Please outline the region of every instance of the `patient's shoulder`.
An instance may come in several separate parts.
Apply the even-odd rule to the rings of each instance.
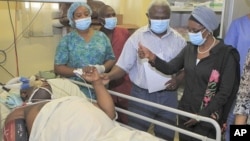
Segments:
[[[24,118],[24,107],[19,107],[21,108],[17,108],[15,109],[11,112],[9,114],[6,118],[5,123],[6,124],[11,121],[17,119]]]
[[[37,103],[30,105],[26,106],[24,109],[23,114],[24,112],[24,116],[27,126],[28,132],[30,133],[33,123],[38,114],[45,104],[46,104],[50,101],[45,101]]]

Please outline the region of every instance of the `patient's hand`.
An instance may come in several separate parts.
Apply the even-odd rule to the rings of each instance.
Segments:
[[[96,68],[94,67],[88,67],[86,68],[85,68],[83,73],[82,76],[86,81],[93,83],[95,81],[101,81],[99,74]]]

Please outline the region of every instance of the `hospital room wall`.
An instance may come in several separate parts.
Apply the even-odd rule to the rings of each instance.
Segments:
[[[60,37],[59,35],[52,36],[48,37],[29,37],[27,38],[22,36],[21,32],[23,31],[22,26],[22,22],[20,19],[20,15],[19,11],[15,12],[16,10],[16,6],[15,2],[10,2],[9,4],[5,1],[0,1],[0,11],[1,15],[0,22],[1,23],[0,30],[1,31],[0,38],[0,50],[6,52],[6,58],[5,62],[2,62],[5,58],[1,51],[0,58],[1,65],[0,70],[0,82],[4,83],[13,77],[18,76],[28,76],[32,75],[36,73],[40,70],[49,70],[53,69],[53,58],[55,50],[56,45]],[[14,35],[13,31],[12,26],[14,27],[16,35],[16,44],[14,44]],[[13,23],[11,23],[10,18],[10,14],[12,19]],[[14,51],[16,47],[16,52]],[[18,8],[18,3],[17,6]]]
[[[9,2],[10,10],[11,15],[17,39],[15,44],[14,40],[14,36],[10,19],[8,4],[6,1],[0,1],[0,14],[1,12],[0,21],[1,24],[0,29],[1,32],[0,37],[0,82],[5,83],[12,78],[18,76],[30,76],[35,74],[40,71],[44,71],[53,70],[53,63],[55,51],[57,45],[61,37],[61,34],[55,34],[51,36],[43,37],[25,37],[20,33],[25,29],[23,29],[20,11],[15,12],[16,4],[15,2]],[[123,24],[134,24],[138,26],[142,26],[147,24],[147,19],[145,14],[148,7],[148,5],[151,0],[104,0],[105,4],[109,4],[115,8],[116,12],[123,15]],[[3,50],[6,54],[6,61],[4,55]]]

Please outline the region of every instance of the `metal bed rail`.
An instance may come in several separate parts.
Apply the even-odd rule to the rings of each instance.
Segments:
[[[151,118],[145,117],[141,115],[116,107],[115,109],[119,112],[121,112],[134,117],[139,118],[145,121],[167,128],[186,135],[191,136],[197,139],[199,139],[203,141],[221,141],[221,129],[218,123],[214,120],[210,118],[190,113],[177,109],[169,107],[155,103],[141,99],[130,96],[116,92],[109,90],[108,90],[112,96],[113,95],[114,95],[119,97],[137,102],[151,106],[157,108],[167,111],[172,112],[179,115],[185,116],[191,118],[197,119],[198,121],[202,121],[210,123],[215,127],[216,131],[216,139],[212,139],[202,135],[185,130],[181,128],[158,121]],[[91,88],[93,89],[94,88],[90,85],[89,84],[73,80],[69,80],[76,84]]]

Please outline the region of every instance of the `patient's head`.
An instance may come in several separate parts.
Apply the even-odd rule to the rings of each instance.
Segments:
[[[20,90],[20,95],[23,101],[26,102],[35,102],[43,100],[52,99],[52,91],[51,87],[47,81],[45,80],[43,80],[39,79],[41,80],[36,80],[36,83],[39,83],[39,85],[35,85],[26,89]]]

